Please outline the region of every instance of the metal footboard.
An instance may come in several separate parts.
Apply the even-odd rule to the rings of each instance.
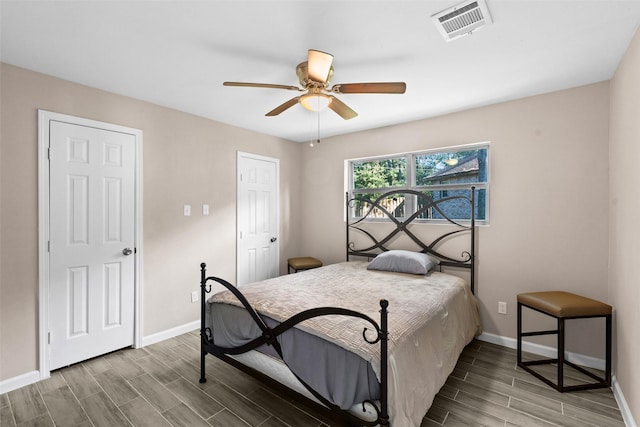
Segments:
[[[237,288],[225,280],[217,277],[206,277],[206,263],[201,263],[201,353],[200,368],[201,374],[200,383],[206,382],[205,367],[205,358],[207,354],[211,354],[226,362],[231,364],[254,376],[258,376],[263,381],[267,375],[256,375],[257,371],[247,367],[227,356],[241,354],[257,348],[262,345],[271,346],[296,378],[322,405],[293,390],[288,390],[296,397],[302,399],[308,404],[322,410],[328,410],[350,425],[371,426],[389,426],[388,401],[388,349],[388,310],[388,300],[380,300],[380,324],[370,317],[362,313],[344,308],[332,307],[322,307],[306,310],[296,314],[272,328],[268,326],[243,295]],[[363,420],[327,400],[304,381],[289,367],[284,359],[278,337],[285,332],[303,321],[326,315],[338,315],[356,317],[364,320],[370,324],[372,329],[365,327],[362,334],[363,340],[370,345],[380,344],[380,402],[367,401],[362,403],[364,412],[365,403],[370,404],[375,410],[377,414],[377,419],[373,421]],[[214,344],[213,333],[206,325],[205,319],[206,313],[206,296],[211,290],[211,282],[215,282],[223,286],[233,294],[245,308],[262,332],[260,336],[238,347],[221,347]]]

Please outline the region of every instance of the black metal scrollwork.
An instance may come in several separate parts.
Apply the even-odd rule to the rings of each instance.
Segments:
[[[381,412],[376,403],[370,400],[364,400],[366,401],[362,402],[362,409],[363,413],[367,411],[366,410],[365,404],[370,404],[374,409],[377,415],[377,419],[380,419],[381,417]]]
[[[420,252],[432,255],[440,259],[440,272],[443,266],[448,267],[470,269],[470,283],[471,291],[475,294],[475,192],[476,186],[470,186],[470,197],[459,195],[450,196],[435,200],[423,192],[409,189],[393,190],[373,198],[366,199],[363,195],[350,198],[348,191],[345,195],[346,199],[346,260],[348,261],[353,257],[364,257],[370,259],[382,253],[392,249],[390,245],[400,233],[407,237],[420,248]],[[412,223],[419,221],[432,211],[436,212],[442,220],[456,227],[433,239],[430,243],[426,243],[412,232]],[[414,197],[414,205],[419,207],[412,214],[400,219],[384,206],[384,200],[392,197],[396,198],[398,194]],[[462,252],[461,258],[442,254],[439,248],[441,243],[456,235],[470,235],[470,250]],[[440,205],[455,200],[468,202],[470,223],[463,223],[449,217]],[[395,226],[389,233],[386,227],[376,229],[376,233],[382,229],[385,234],[376,236],[370,231],[365,229],[365,225],[372,219],[374,212],[381,212],[385,220]],[[364,209],[361,217],[352,219],[351,214],[356,203],[360,203]],[[351,230],[363,236],[364,244],[360,244],[358,249],[350,235]]]
[[[380,300],[381,311],[381,320],[380,324],[365,314],[344,308],[334,307],[322,307],[309,309],[294,315],[272,328],[268,327],[261,317],[251,306],[242,293],[235,287],[225,280],[215,277],[206,277],[206,265],[201,263],[201,285],[202,289],[201,314],[201,333],[203,337],[201,351],[201,383],[206,383],[204,358],[205,354],[209,353],[219,356],[241,354],[254,349],[264,344],[271,345],[276,351],[285,364],[287,364],[277,338],[282,334],[296,325],[312,318],[328,315],[342,315],[360,318],[371,324],[373,330],[366,326],[363,330],[363,339],[370,344],[381,343],[381,393],[380,408],[372,401],[364,402],[371,404],[377,413],[377,419],[372,422],[356,419],[359,424],[367,426],[388,426],[387,381],[387,363],[388,359],[387,350],[387,314],[388,300]],[[210,281],[214,281],[222,285],[232,292],[245,308],[262,331],[262,335],[238,347],[228,348],[216,346],[214,342],[211,329],[205,325],[205,292],[210,292],[212,286],[206,283]],[[289,367],[292,373],[308,391],[328,408],[354,421],[354,416],[336,406],[313,389]],[[375,331],[375,336],[371,339],[367,335],[367,331]]]
[[[379,328],[376,328],[376,335],[374,340],[370,340],[367,336],[367,334],[368,328],[365,327],[363,331],[363,340],[369,344],[374,344],[378,343],[381,339],[382,337],[381,332]]]
[[[208,279],[201,281],[201,289],[205,292],[203,293],[207,293],[211,292],[211,284],[208,284],[206,283]],[[200,268],[201,266],[201,271],[204,272],[206,267],[206,265],[205,263],[201,263]]]

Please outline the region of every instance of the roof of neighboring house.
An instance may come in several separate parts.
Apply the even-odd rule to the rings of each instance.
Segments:
[[[438,173],[429,178],[446,178],[458,176],[467,174],[478,173],[479,170],[478,153],[473,154],[458,160],[457,164],[449,166],[442,170]]]

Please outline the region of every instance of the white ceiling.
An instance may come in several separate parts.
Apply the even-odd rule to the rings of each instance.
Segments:
[[[302,142],[315,139],[319,119],[321,138],[420,119],[518,98],[610,79],[640,22],[640,0],[585,0],[563,1],[537,0],[486,0],[494,22],[470,36],[446,43],[438,33],[429,16],[460,1],[164,1],[35,1],[1,0],[1,58],[3,62],[267,134]],[[222,87],[223,80],[298,85],[294,67],[305,59],[309,48],[333,53],[335,73],[331,84],[356,82],[405,81],[408,89],[404,95],[364,94],[337,95],[360,115],[347,122],[328,109],[317,115],[297,105],[274,118],[263,115],[298,93],[284,90],[255,88]]]

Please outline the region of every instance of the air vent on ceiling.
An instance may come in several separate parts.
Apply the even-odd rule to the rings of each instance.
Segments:
[[[471,34],[474,31],[492,22],[491,16],[484,0],[472,0],[457,5],[442,11],[432,16],[435,25],[446,41],[450,41],[463,36]]]

